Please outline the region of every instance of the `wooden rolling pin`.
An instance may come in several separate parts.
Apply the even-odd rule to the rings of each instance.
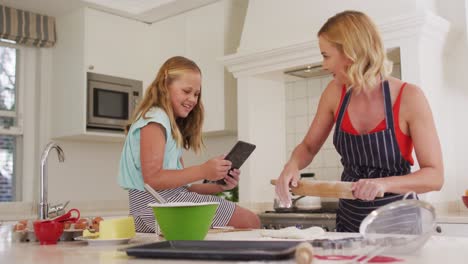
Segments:
[[[294,195],[315,196],[322,197],[327,197],[347,199],[355,199],[351,188],[352,186],[352,182],[332,181],[320,181],[298,180],[298,187],[291,187],[291,190]],[[271,180],[271,184],[276,185],[277,181],[276,179]],[[383,194],[378,194],[377,197],[383,197]]]

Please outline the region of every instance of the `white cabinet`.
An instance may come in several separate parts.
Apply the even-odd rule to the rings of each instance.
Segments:
[[[205,108],[205,115],[204,132],[210,134],[216,134],[220,132],[227,133],[234,133],[237,129],[237,101],[236,82],[231,73],[227,72],[219,59],[225,55],[235,53],[240,41],[243,21],[245,15],[246,1],[234,1],[220,1],[210,5],[194,10],[187,14],[186,52],[187,56],[195,61],[201,67],[203,80],[202,86],[202,98]]]
[[[57,43],[54,49],[53,61],[52,92],[52,138],[93,139],[111,141],[122,141],[124,137],[123,133],[113,133],[86,131],[86,71],[140,80],[144,77],[140,69],[141,61],[145,54],[141,48],[141,38],[147,25],[142,23],[87,8],[82,8],[57,18]]]
[[[223,134],[236,132],[237,112],[236,83],[231,73],[227,73],[218,59],[226,54],[234,53],[239,43],[246,5],[246,1],[223,0],[152,24],[147,24],[87,8],[82,8],[56,18],[57,32],[57,43],[54,48],[53,61],[52,94],[52,137],[57,138],[70,138],[121,141],[124,134],[92,132],[86,130],[86,71],[132,79],[142,80],[144,90],[151,83],[163,62],[170,57],[180,55],[194,60],[201,68],[203,77],[202,88],[202,98],[205,108],[205,120],[203,132],[209,134]]]
[[[147,54],[143,48],[142,50],[144,33],[149,26],[140,22],[101,12],[91,9],[85,9],[85,13],[84,30],[85,34],[84,47],[84,62],[86,71],[127,78],[141,80],[143,77],[141,70],[143,66],[142,62]]]

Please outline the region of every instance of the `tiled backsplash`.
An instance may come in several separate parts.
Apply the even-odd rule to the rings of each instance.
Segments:
[[[287,158],[288,160],[295,146],[301,142],[306,134],[312,121],[315,116],[321,94],[327,85],[332,79],[331,75],[321,77],[317,77],[288,82],[286,84],[286,140]],[[317,180],[339,180],[343,168],[340,162],[340,157],[334,147],[332,142],[333,134],[333,129],[326,141],[310,165],[301,172],[315,172]]]

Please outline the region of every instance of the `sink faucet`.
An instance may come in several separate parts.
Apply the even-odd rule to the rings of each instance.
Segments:
[[[41,157],[40,185],[40,198],[38,211],[39,215],[39,219],[42,220],[47,219],[49,214],[48,193],[47,167],[47,160],[50,150],[54,148],[57,150],[59,162],[64,162],[65,158],[64,153],[60,146],[54,142],[49,142],[43,151]]]

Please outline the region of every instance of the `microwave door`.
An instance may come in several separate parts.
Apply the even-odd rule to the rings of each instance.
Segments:
[[[104,82],[90,81],[88,95],[88,127],[93,128],[102,128],[122,130],[128,121],[133,109],[131,95],[132,91],[131,87],[123,86]]]

